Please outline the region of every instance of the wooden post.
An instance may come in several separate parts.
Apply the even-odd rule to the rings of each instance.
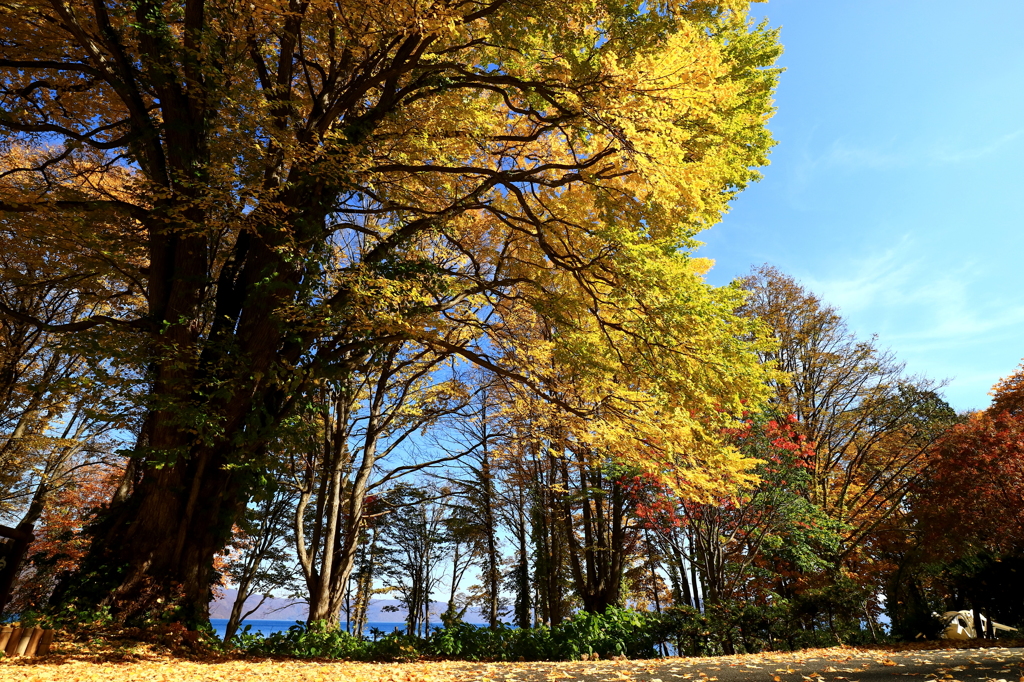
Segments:
[[[36,653],[37,656],[44,656],[48,654],[54,638],[54,630],[48,629],[43,631]]]
[[[20,640],[14,654],[20,656],[25,656],[29,645],[31,641],[34,630],[34,628],[22,628]]]
[[[23,629],[19,627],[20,628],[13,628],[7,643],[5,650],[6,656],[10,657],[14,655],[20,642]]]
[[[48,654],[54,638],[54,631],[50,629],[44,629],[40,627],[30,628],[13,628],[9,626],[0,627],[0,649],[7,657],[20,656],[30,657],[37,656],[44,656]]]
[[[43,628],[37,627],[33,629],[33,630],[24,655],[30,657],[37,655],[38,647],[44,632]]]

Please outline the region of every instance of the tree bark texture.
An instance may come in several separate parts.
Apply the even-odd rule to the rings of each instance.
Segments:
[[[78,573],[65,577],[50,601],[60,608],[74,602],[80,608],[107,607],[125,621],[167,618],[197,626],[208,621],[213,584],[220,578],[213,567],[213,557],[229,540],[233,522],[243,507],[239,475],[223,467],[223,459],[208,450],[203,456],[180,461],[161,469],[148,469],[131,497],[124,503],[114,507],[92,528],[93,538],[91,548]]]

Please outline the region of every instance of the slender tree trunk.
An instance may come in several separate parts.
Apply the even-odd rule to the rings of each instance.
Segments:
[[[657,572],[657,565],[654,556],[654,547],[650,539],[650,535],[649,531],[646,527],[644,530],[644,536],[648,565],[651,575],[652,595],[656,613],[661,613],[661,608],[658,588],[659,576]]]
[[[331,457],[326,474],[328,480],[327,501],[324,511],[326,524],[325,532],[319,549],[320,555],[319,580],[315,581],[314,588],[310,595],[310,605],[307,622],[325,621],[336,625],[339,615],[339,609],[334,609],[331,580],[334,572],[337,544],[338,527],[340,520],[342,488],[342,473],[336,462],[337,457]]]
[[[579,525],[583,532],[583,546],[576,536],[574,509],[570,497],[566,492],[570,475],[566,459],[562,457],[561,464],[563,487],[560,493],[560,526],[569,550],[570,568],[576,592],[582,601],[584,610],[593,613],[600,613],[619,602],[623,573],[625,554],[631,551],[624,524],[626,502],[620,486],[614,481],[606,481],[601,468],[587,463],[584,456],[578,459],[580,473],[578,482],[581,499]]]
[[[534,497],[531,512],[534,543],[536,547],[534,569],[534,583],[537,593],[535,600],[538,606],[541,622],[551,626],[555,625],[555,597],[551,575],[554,570],[555,552],[551,530],[551,517],[550,494],[543,476],[541,458],[535,453],[533,472],[534,477],[533,484]]]
[[[229,643],[236,633],[242,621],[250,615],[258,610],[267,600],[267,595],[262,595],[256,606],[245,612],[245,605],[251,595],[250,591],[251,585],[251,580],[246,577],[238,587],[238,592],[232,606],[228,621],[225,628],[225,633],[222,640],[225,643]]]
[[[692,583],[692,593],[693,605],[697,610],[702,611],[706,610],[706,606],[703,599],[704,594],[701,590],[698,578],[697,562],[695,561],[692,534],[691,530],[689,541],[690,559],[689,563],[690,567],[690,576]]]
[[[377,549],[377,529],[375,525],[370,532],[370,539],[368,545],[365,549],[365,558],[359,574],[355,614],[355,626],[353,631],[357,636],[361,636],[366,627],[368,608],[373,590],[372,586],[376,567]]]
[[[329,430],[331,435],[324,447],[328,454],[324,461],[320,484],[321,498],[317,506],[317,518],[312,537],[307,548],[304,530],[304,505],[297,509],[295,521],[297,551],[310,593],[309,623],[319,619],[337,625],[348,584],[359,552],[367,490],[376,460],[383,388],[390,377],[389,367],[384,366],[378,380],[378,390],[371,403],[361,450],[359,465],[352,480],[346,478],[353,461],[349,447],[349,426],[352,395],[346,390],[335,401],[334,428]]]
[[[29,505],[19,524],[19,528],[25,526],[34,526],[41,516],[45,508],[46,501],[50,491],[47,476],[42,476],[35,489]]]
[[[679,570],[679,584],[684,602],[687,606],[696,607],[687,573],[687,563],[683,550],[673,542],[672,548]]]
[[[485,401],[482,418],[483,438],[482,458],[480,474],[484,523],[484,529],[486,536],[486,573],[488,600],[488,623],[490,628],[495,629],[498,624],[498,610],[500,571],[499,569],[494,511],[493,476],[491,470],[490,456],[488,446],[487,418]]]
[[[519,544],[519,562],[517,570],[516,624],[521,628],[525,629],[533,626],[533,618],[531,618],[531,587],[529,577],[528,548],[526,534],[525,519],[521,519],[521,528],[518,534]]]

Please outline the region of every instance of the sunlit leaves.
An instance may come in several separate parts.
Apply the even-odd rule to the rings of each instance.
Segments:
[[[156,526],[165,518],[190,518],[180,529],[146,529],[126,511],[120,528],[150,548],[128,550],[135,569],[188,583],[198,605],[209,562],[241,507],[248,483],[319,386],[364,368],[366,359],[406,342],[432,357],[480,366],[515,385],[518,401],[542,401],[552,424],[591,452],[639,464],[697,497],[746,481],[751,463],[721,441],[722,428],[763,397],[765,376],[755,363],[755,326],[734,316],[739,291],[706,287],[701,264],[687,259],[697,233],[718,220],[736,190],[756,177],[773,142],[765,129],[779,48],[774,33],[747,25],[744,2],[490,2],[263,0],[242,5],[226,0],[129,5],[32,0],[1,9],[0,126],[26,161],[0,180],[0,209],[70,270],[93,262],[117,301],[80,325],[96,330],[95,357],[124,361],[142,381],[136,412],[146,425],[133,455],[147,467],[135,491]],[[214,499],[222,517],[214,524],[193,514],[198,489],[235,492]],[[204,546],[187,571],[162,537],[167,532]],[[102,249],[91,236],[97,224],[107,237]]]

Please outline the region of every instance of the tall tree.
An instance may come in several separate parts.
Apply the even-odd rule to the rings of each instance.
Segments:
[[[116,488],[122,472],[116,468],[97,463],[78,470],[61,485],[50,491],[46,504],[42,507],[33,533],[35,540],[29,547],[12,590],[12,599],[1,615],[9,617],[30,611],[37,613],[44,609],[62,574],[77,567],[89,549],[91,538],[82,530],[105,505]]]
[[[447,457],[420,459],[399,458],[400,448],[412,434],[460,406],[460,385],[456,377],[435,381],[435,369],[445,356],[419,346],[397,342],[373,354],[359,369],[338,382],[326,382],[312,399],[305,423],[291,434],[300,438],[291,448],[290,483],[299,493],[294,515],[295,546],[310,596],[309,620],[337,622],[367,521],[366,500],[372,491],[397,479],[451,458]]]
[[[480,373],[478,386],[465,407],[446,420],[439,445],[447,451],[457,455],[458,463],[451,466],[443,477],[452,492],[453,521],[457,521],[460,536],[470,548],[470,554],[476,557],[480,568],[481,586],[477,600],[480,604],[481,612],[492,629],[498,625],[500,608],[501,560],[499,548],[497,473],[501,463],[496,460],[501,452],[500,402],[495,398],[496,388],[489,383],[486,377]]]
[[[403,483],[392,489],[383,500],[391,508],[386,522],[381,529],[381,541],[384,548],[383,570],[386,582],[385,587],[394,592],[406,610],[407,634],[425,637],[429,634],[433,596],[442,578],[440,566],[451,539],[444,522],[446,514],[445,506],[437,501],[439,491],[428,488],[418,488]]]
[[[767,324],[778,343],[777,348],[760,352],[764,361],[773,362],[786,373],[773,380],[774,400],[780,413],[796,415],[795,428],[814,446],[807,498],[835,521],[846,528],[835,561],[847,559],[864,547],[866,539],[889,517],[898,512],[911,487],[924,470],[932,444],[957,420],[955,412],[941,399],[931,381],[906,375],[903,367],[890,352],[878,349],[874,340],[856,340],[837,311],[775,268],[764,266],[757,269],[743,282],[750,295],[744,307],[745,313]]]
[[[75,473],[88,466],[115,465],[117,442],[110,431],[135,427],[130,416],[115,415],[130,385],[124,372],[107,363],[90,367],[88,347],[97,340],[86,335],[78,338],[62,338],[24,319],[28,316],[52,324],[70,324],[116,305],[117,294],[87,270],[72,276],[76,283],[92,290],[84,296],[68,285],[68,275],[59,255],[48,251],[40,243],[30,243],[17,231],[17,220],[0,225],[0,304],[20,312],[18,317],[0,316],[0,516],[30,526],[39,520],[51,495],[74,482]],[[11,164],[12,159],[5,159],[0,166]]]
[[[132,239],[114,236],[97,268],[111,277],[143,280],[145,299],[129,309],[59,326],[28,316],[38,327],[61,333],[108,326],[119,348],[138,348],[136,366],[147,375],[144,425],[133,453],[134,486],[92,529],[97,539],[80,575],[67,581],[60,598],[109,605],[120,618],[156,616],[198,622],[206,619],[215,555],[225,544],[281,423],[325,375],[345,373],[344,361],[410,337],[531,383],[530,376],[498,366],[479,334],[501,332],[495,303],[510,296],[539,308],[558,309],[552,289],[577,291],[598,303],[611,291],[648,299],[634,266],[690,247],[693,233],[715,222],[734,193],[755,177],[772,141],[765,128],[776,72],[768,68],[779,52],[774,32],[749,27],[741,0],[684,0],[657,6],[616,0],[537,4],[531,0],[464,2],[402,0],[386,5],[360,0],[275,0],[245,7],[230,0],[145,0],[140,3],[31,1],[0,5],[0,130],[30,151],[0,187],[0,208],[37,236],[57,226],[81,242],[93,216],[129,224]],[[119,174],[119,188],[70,186],[66,179],[82,168],[101,178]],[[563,325],[603,322],[593,306],[563,317]],[[116,269],[129,245],[145,254],[140,267]]]

